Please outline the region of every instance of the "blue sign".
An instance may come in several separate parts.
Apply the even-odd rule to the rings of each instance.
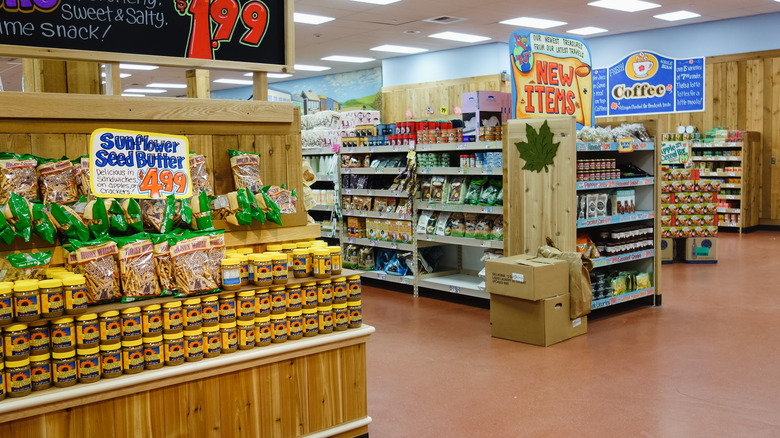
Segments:
[[[680,59],[669,58],[649,51],[640,51],[630,55],[608,68],[593,70],[593,88],[594,112],[596,117],[699,111],[704,111],[704,58]]]

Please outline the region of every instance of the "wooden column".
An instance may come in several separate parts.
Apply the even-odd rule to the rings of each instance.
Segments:
[[[268,78],[266,72],[253,72],[253,100],[266,101],[268,100]]]
[[[86,94],[101,94],[101,85],[100,64],[96,62],[72,61],[66,61],[66,77],[67,93]]]
[[[119,67],[119,63],[107,63],[105,70],[106,75],[105,79],[104,94],[109,95],[113,95],[117,96],[121,95],[122,91],[120,74]]]
[[[34,59],[24,58],[23,63],[23,83],[24,91],[31,92],[68,93],[89,94],[100,94],[100,63],[79,61],[65,61]]]
[[[209,70],[193,69],[191,70],[187,70],[186,74],[187,82],[187,97],[192,98],[201,98],[206,99],[210,98]]]

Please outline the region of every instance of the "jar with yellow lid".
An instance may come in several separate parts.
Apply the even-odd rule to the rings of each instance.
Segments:
[[[100,345],[101,368],[102,378],[112,378],[120,376],[123,370],[122,353],[122,348],[120,343],[114,343],[116,344]]]
[[[42,353],[42,354],[30,356],[30,367],[32,391],[38,391],[47,389],[52,386],[52,380],[50,354],[48,353]]]
[[[50,352],[51,337],[50,334],[50,327],[48,321],[44,320],[39,320],[28,323],[28,330],[30,334],[30,356],[40,355],[41,354]]]
[[[244,286],[249,284],[253,277],[254,273],[250,274],[249,254],[241,254],[235,257],[240,263],[240,285]]]
[[[333,316],[332,311],[332,305],[325,306],[318,306],[318,314],[319,334],[323,334],[332,333],[334,328]]]
[[[142,335],[147,337],[157,335],[162,335],[163,331],[163,320],[161,306],[158,304],[152,304],[142,308],[141,320],[142,322]]]
[[[204,357],[209,358],[216,357],[221,354],[221,336],[218,324],[217,326],[204,326],[202,330],[203,334]]]
[[[186,362],[193,362],[200,361],[204,356],[203,334],[202,329],[187,330],[184,331],[184,356]]]
[[[84,276],[78,275],[68,275],[61,278],[65,300],[65,313],[71,315],[83,314],[87,311],[88,297],[86,287],[86,280]]]
[[[292,270],[294,278],[304,278],[308,276],[307,262],[310,256],[310,251],[307,249],[295,249],[293,252]]]
[[[6,386],[5,382],[5,378],[4,361],[0,360],[0,401],[1,401],[6,398],[5,390]]]
[[[287,341],[288,331],[288,326],[286,317],[286,313],[284,314],[273,314],[270,316],[271,320],[272,338],[272,343],[282,343]]]
[[[291,271],[293,266],[293,252],[298,246],[294,243],[287,243],[280,245],[282,246],[281,251],[275,251],[277,252],[281,252],[287,255],[288,259],[288,270]]]
[[[278,286],[270,288],[271,304],[271,314],[283,314],[286,312],[287,296],[287,291],[286,287],[282,286]]]
[[[333,304],[347,302],[348,298],[347,282],[346,277],[339,277],[332,280],[333,298]]]
[[[99,349],[98,345],[93,347],[85,348],[77,348],[77,377],[79,383],[92,383],[100,380],[100,360]]]
[[[235,322],[236,320],[236,308],[235,293],[226,293],[219,295],[219,323],[222,324],[222,323]]]
[[[348,300],[353,300],[361,299],[362,292],[361,291],[361,279],[360,275],[348,276],[347,278]]]
[[[326,241],[320,240],[314,240],[310,241],[311,248],[323,247],[327,247],[328,245]]]
[[[303,337],[312,337],[317,335],[319,331],[318,316],[316,307],[314,308],[308,308],[302,309],[303,331]]]
[[[182,364],[185,360],[184,351],[184,340],[182,331],[177,333],[167,333],[163,335],[163,354],[165,366],[174,366]]]
[[[324,305],[328,305],[332,304],[333,298],[333,293],[332,284],[331,280],[324,280],[317,282],[318,306]]]
[[[3,328],[3,340],[4,356],[6,361],[11,360],[19,360],[28,358],[30,351],[30,335],[27,324],[23,324],[18,324],[10,325]]]
[[[261,286],[269,286],[273,284],[273,276],[272,272],[273,266],[271,254],[264,253],[266,254],[256,254],[252,256],[253,281],[254,285]]]
[[[77,348],[86,348],[97,347],[100,341],[100,332],[97,315],[93,313],[76,316],[76,336]]]
[[[238,340],[237,325],[235,321],[227,323],[220,323],[220,330],[222,354],[226,354],[235,352],[238,348]]]
[[[77,369],[76,350],[68,350],[70,351],[56,352],[52,353],[52,380],[55,387],[60,388],[69,387],[75,385],[77,382]]]
[[[153,336],[143,338],[144,364],[144,369],[149,370],[158,369],[163,367],[163,337],[161,333]]]
[[[254,319],[250,320],[241,320],[237,321],[238,341],[238,348],[241,350],[246,350],[251,349],[255,347],[256,340],[255,333],[255,326]]]
[[[271,312],[271,301],[270,290],[267,288],[263,288],[255,291],[256,317],[260,317],[269,316]]]
[[[162,308],[163,318],[163,334],[168,333],[178,333],[182,331],[183,327],[182,301],[173,301],[163,304]]]
[[[136,340],[128,341],[122,341],[122,368],[124,374],[137,374],[145,369],[144,355],[145,357],[143,345],[141,338]]]
[[[106,344],[120,342],[121,340],[122,328],[119,313],[117,310],[108,310],[110,311],[103,312],[99,314],[99,323],[100,343]]]
[[[255,343],[257,347],[266,346],[271,343],[272,334],[270,314],[269,315],[255,318]]]
[[[15,319],[20,322],[28,322],[40,319],[41,313],[40,300],[38,286],[38,280],[17,280],[14,285],[14,307]]]
[[[55,278],[54,274],[57,273],[69,273],[65,267],[50,267],[45,271],[45,275],[47,279]]]
[[[13,284],[10,285],[6,284],[0,284],[0,327],[11,324],[14,318],[13,311]]]
[[[362,305],[361,300],[354,300],[347,303],[347,307],[349,318],[349,328],[357,328],[361,327],[362,323]]]
[[[268,252],[281,252],[283,248],[282,244],[268,244],[265,251]]]
[[[241,259],[237,258],[227,258],[221,260],[222,278],[222,290],[236,290],[240,289],[242,284],[241,273]]]
[[[331,257],[331,275],[337,275],[341,274],[342,270],[342,262],[343,258],[342,249],[340,246],[329,246],[326,248],[330,251]]]
[[[347,303],[341,303],[339,304],[333,304],[332,309],[334,325],[334,331],[342,331],[347,329],[349,325],[349,316],[347,310]]]
[[[286,311],[295,310],[301,310],[303,302],[302,297],[302,292],[300,284],[291,284],[286,287]]]
[[[304,329],[303,324],[302,314],[302,310],[298,310],[287,312],[288,340],[297,340],[302,338]]]
[[[123,341],[132,340],[137,340],[142,338],[141,307],[130,307],[121,311],[121,319],[122,335],[121,337]]]
[[[24,397],[32,392],[32,385],[30,363],[29,358],[6,360],[4,378],[5,382],[6,396],[12,398]]]
[[[240,321],[250,321],[253,323],[255,316],[255,291],[242,291],[237,294],[237,319]]]
[[[74,350],[76,343],[75,325],[72,317],[63,317],[52,321],[50,333],[51,339],[51,350],[56,353]]]
[[[307,282],[302,284],[302,291],[303,309],[315,309],[316,311],[318,298],[317,293],[317,286],[316,282]]]
[[[182,310],[184,318],[183,329],[186,331],[200,329],[202,326],[203,321],[201,299],[199,298],[191,298],[183,301]]]
[[[287,262],[287,258],[286,254],[275,252],[274,253],[270,253],[272,258],[272,274],[273,284],[286,284],[289,276],[288,271]]]
[[[330,278],[331,274],[331,261],[330,250],[326,249],[316,249],[313,251],[312,266],[312,272],[315,278]]]
[[[202,326],[205,327],[209,326],[218,327],[219,319],[219,311],[218,296],[209,296],[201,299],[201,304]]]
[[[62,281],[58,279],[40,280],[38,284],[41,309],[41,316],[45,318],[53,318],[62,316],[65,312],[65,304],[64,295],[62,287]]]
[[[296,245],[298,249],[308,249],[311,247],[311,243],[308,241],[305,241],[301,242],[296,242]]]

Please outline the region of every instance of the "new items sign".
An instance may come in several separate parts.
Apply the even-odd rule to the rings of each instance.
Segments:
[[[583,39],[530,31],[516,30],[509,41],[512,70],[512,118],[543,117],[566,115],[575,117],[578,128],[594,125],[590,50]]]
[[[629,55],[619,62],[607,68],[595,69],[593,75],[594,108],[595,116],[619,116],[679,112],[704,111],[704,58],[676,59],[667,57],[648,51],[640,51]]]

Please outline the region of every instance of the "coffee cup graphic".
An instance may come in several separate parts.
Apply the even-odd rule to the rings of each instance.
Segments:
[[[636,77],[641,78],[645,77],[649,74],[652,69],[654,65],[652,61],[647,60],[645,61],[634,62],[632,65],[633,70]]]

